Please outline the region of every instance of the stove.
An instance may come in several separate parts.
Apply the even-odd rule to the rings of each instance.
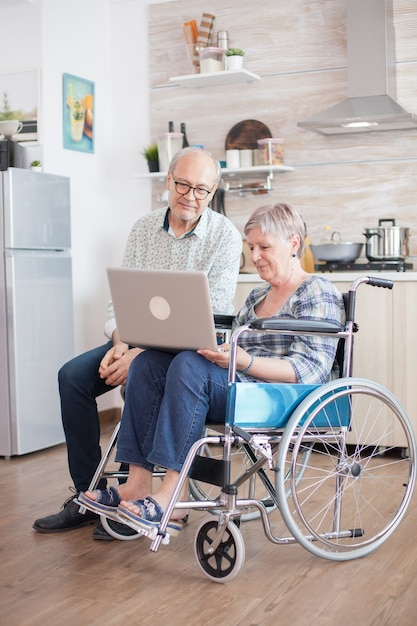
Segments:
[[[358,271],[391,271],[402,272],[413,269],[413,264],[405,262],[404,260],[395,260],[393,261],[375,261],[353,262],[348,263],[344,262],[324,262],[315,264],[315,272],[335,272]]]

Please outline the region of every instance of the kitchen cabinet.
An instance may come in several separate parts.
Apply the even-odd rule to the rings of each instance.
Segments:
[[[353,376],[369,379],[379,383],[391,391],[404,407],[415,430],[417,430],[417,415],[415,409],[417,405],[417,386],[415,377],[417,348],[417,328],[414,315],[417,310],[417,272],[384,272],[377,275],[395,282],[393,290],[377,288],[365,284],[359,286],[357,293],[356,310],[356,320],[359,326],[359,330],[354,339]],[[240,308],[251,289],[260,284],[260,280],[257,276],[241,275],[238,283],[234,302],[236,311]],[[360,274],[329,273],[325,276],[333,281],[341,292],[348,291],[352,283]],[[392,431],[387,439],[383,441],[383,445],[403,446],[404,442],[399,439],[398,434]],[[384,420],[383,416],[377,420]]]

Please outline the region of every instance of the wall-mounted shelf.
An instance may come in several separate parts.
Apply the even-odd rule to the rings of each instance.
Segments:
[[[258,193],[262,191],[270,191],[272,188],[272,182],[274,177],[274,173],[282,173],[294,171],[294,167],[282,165],[270,166],[261,165],[244,168],[226,168],[222,169],[222,187],[226,192],[242,194],[249,193]],[[256,184],[246,184],[246,180],[260,179],[261,178],[266,180],[262,185]]]
[[[166,180],[167,174],[167,172],[150,172],[146,173],[138,174],[134,176],[136,178],[145,179],[158,180],[162,180],[160,181]]]
[[[273,166],[261,165],[259,166],[254,166],[243,168],[222,168],[222,179],[248,178],[253,177],[259,178],[260,173],[261,174],[273,175],[275,173],[282,173],[294,171],[294,167],[285,165],[279,165]],[[136,175],[137,178],[142,178],[158,180],[165,180],[168,172],[148,172],[146,173]]]
[[[254,175],[261,174],[265,174],[282,173],[294,171],[294,167],[285,165],[276,165],[272,166],[268,165],[257,165],[259,166],[254,166],[242,168],[222,168],[222,178],[226,177],[229,178],[236,178],[242,176],[247,178]]]
[[[202,74],[195,74],[173,77],[169,79],[170,84],[174,86],[181,86],[187,88],[195,88],[208,87],[218,85],[227,85],[243,83],[250,83],[260,80],[261,77],[245,69],[240,70],[232,71],[225,71]]]
[[[268,191],[272,188],[272,182],[275,173],[284,173],[294,171],[294,167],[285,165],[270,166],[262,165],[243,168],[222,168],[222,173],[221,186],[225,191],[233,193],[233,192],[241,194],[253,192]],[[167,172],[150,172],[136,175],[137,178],[166,181]],[[262,179],[265,178],[265,182],[261,185],[247,185],[244,180]]]

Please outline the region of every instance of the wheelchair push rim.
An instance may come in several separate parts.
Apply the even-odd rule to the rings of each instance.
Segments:
[[[281,514],[288,528],[298,542],[311,553],[330,560],[342,561],[365,556],[379,547],[395,530],[403,518],[411,500],[415,483],[415,439],[408,417],[400,404],[390,392],[379,384],[363,379],[347,378],[330,382],[310,394],[296,410],[285,429],[278,454],[277,491]],[[304,441],[314,441],[313,453],[301,478],[299,474],[300,456]],[[284,480],[290,470],[290,490],[285,489]],[[343,417],[348,405],[348,423]],[[325,422],[327,417],[327,428],[315,424]],[[395,441],[397,445],[387,445],[387,441]],[[334,419],[339,412],[341,418]]]

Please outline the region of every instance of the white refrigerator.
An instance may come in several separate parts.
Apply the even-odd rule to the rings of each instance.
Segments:
[[[65,177],[16,168],[1,172],[0,185],[0,239],[2,248],[0,262],[0,456],[7,457],[29,453],[61,443],[65,440],[61,420],[57,376],[59,366],[74,356],[73,303],[72,284],[70,209],[70,180]]]

